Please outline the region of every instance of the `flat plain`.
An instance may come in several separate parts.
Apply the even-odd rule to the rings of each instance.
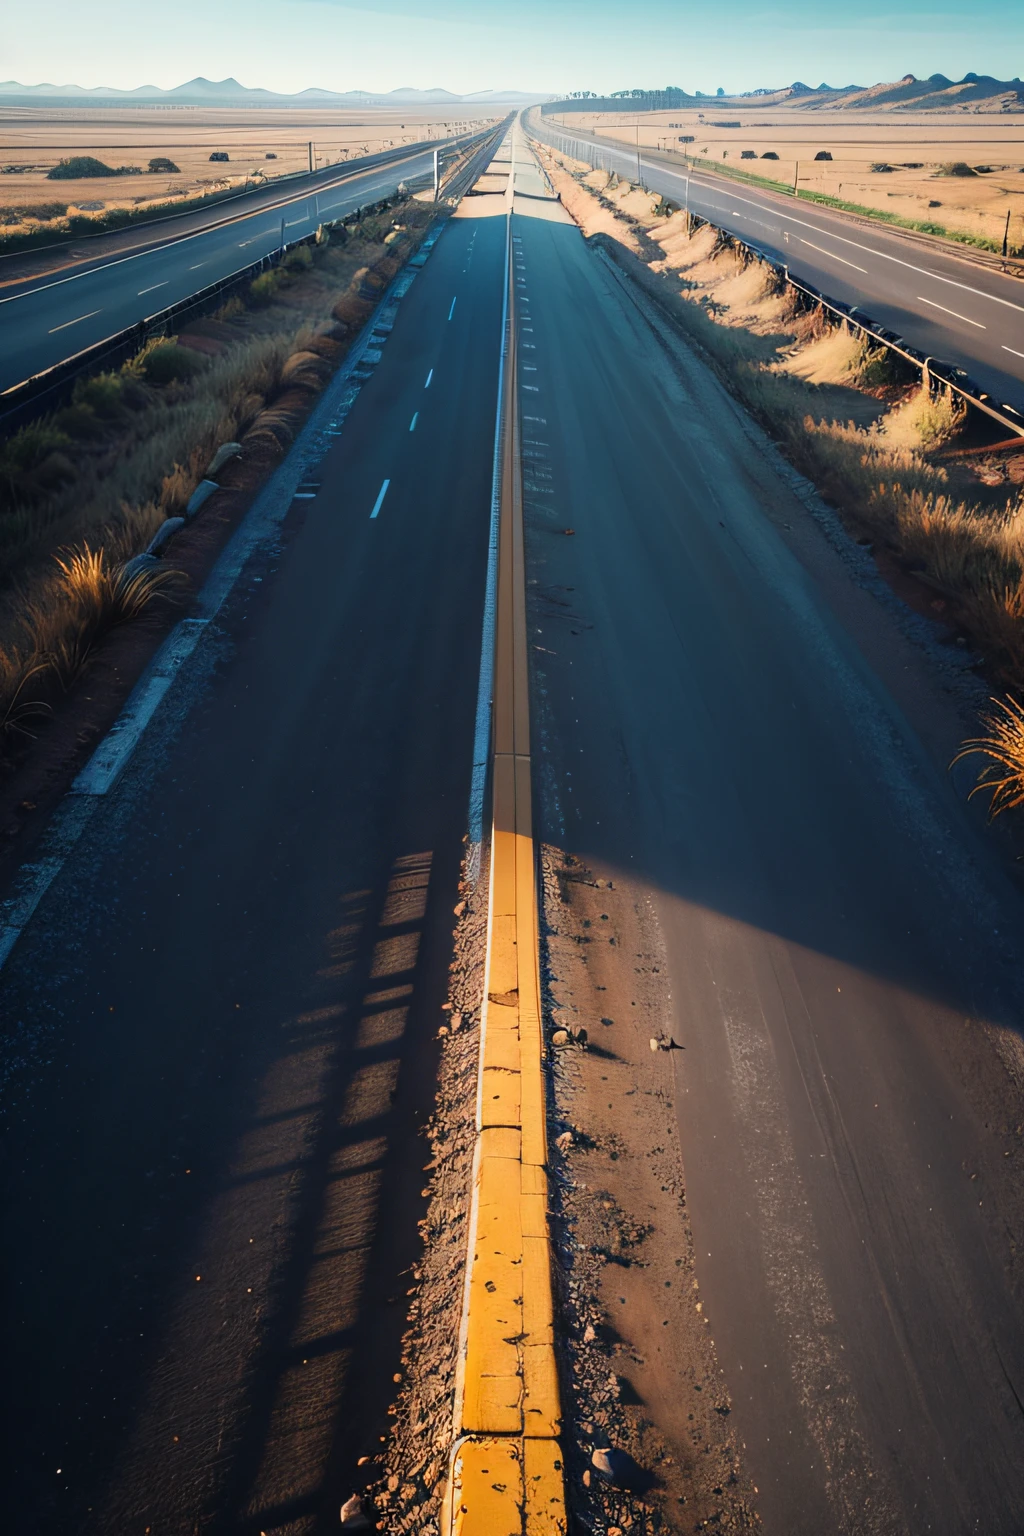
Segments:
[[[827,111],[804,113],[798,108],[738,109],[728,101],[718,110],[710,100],[706,110],[682,109],[648,113],[570,113],[561,121],[642,148],[670,150],[791,185],[798,178],[799,189],[1001,243],[1010,214],[1009,244],[1024,248],[1024,119],[1014,120],[1003,114],[918,112],[914,113]],[[949,166],[960,166],[960,174],[948,174]]]
[[[100,215],[114,208],[137,208],[190,198],[308,169],[311,144],[316,168],[482,126],[494,111],[475,117],[463,106],[457,118],[443,109],[409,108],[399,117],[394,108],[346,111],[172,107],[149,108],[1,108],[0,113],[0,237],[69,212]],[[90,156],[115,171],[123,166],[140,167],[139,173],[65,180],[48,179],[59,160]],[[150,160],[168,160],[178,169],[148,172]],[[210,160],[214,153],[228,155],[228,162]]]

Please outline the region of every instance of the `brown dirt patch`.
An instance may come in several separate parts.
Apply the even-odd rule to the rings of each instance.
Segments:
[[[730,1431],[731,1402],[717,1360],[697,1282],[674,1109],[670,1050],[650,1046],[665,1038],[662,947],[640,891],[596,874],[554,848],[543,851],[544,948],[548,1033],[568,1031],[569,1043],[553,1046],[552,1150],[561,1352],[565,1386],[565,1445],[570,1505],[584,1531],[690,1532],[708,1527],[732,1531],[756,1530],[755,1489],[741,1467],[741,1450]],[[626,1451],[653,1483],[645,1493],[623,1491],[603,1481],[590,1465],[593,1451],[610,1445]],[[585,1030],[586,1047],[573,1040]]]

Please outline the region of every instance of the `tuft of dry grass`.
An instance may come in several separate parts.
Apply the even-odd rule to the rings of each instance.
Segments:
[[[1024,805],[1024,708],[1012,698],[992,699],[993,711],[982,716],[982,726],[987,734],[965,741],[950,766],[979,753],[990,760],[981,770],[971,796],[984,791],[991,791],[990,818]]]
[[[65,691],[78,679],[98,641],[113,629],[137,618],[157,600],[175,600],[186,581],[182,573],[171,566],[132,570],[125,561],[112,561],[104,550],[84,546],[58,553],[48,587],[26,602],[20,615],[21,642],[0,648],[0,731],[29,734],[28,721],[48,709],[48,698],[56,691]]]

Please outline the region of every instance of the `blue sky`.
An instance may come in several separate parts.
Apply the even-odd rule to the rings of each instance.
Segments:
[[[910,72],[923,76],[939,71],[957,79],[969,70],[1006,77],[1024,73],[1024,0],[752,0],[520,0],[515,6],[493,0],[366,0],[358,7],[329,0],[181,0],[169,7],[124,0],[49,0],[44,10],[25,4],[7,7],[0,50],[0,78],[128,87],[149,83],[167,87],[199,74],[287,91],[314,85],[337,89],[440,85],[456,92],[507,87],[548,92],[676,85],[692,90],[741,90],[793,81],[869,84]]]

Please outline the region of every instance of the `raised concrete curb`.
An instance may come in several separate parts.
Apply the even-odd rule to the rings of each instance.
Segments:
[[[540,993],[537,874],[532,822],[525,572],[516,373],[514,290],[510,262],[503,400],[499,415],[501,474],[493,680],[492,819],[487,941],[467,1270],[456,1388],[454,1439],[442,1524],[447,1536],[564,1536],[566,1517],[549,1237],[546,1114]],[[509,212],[507,237],[511,246],[513,215]]]

